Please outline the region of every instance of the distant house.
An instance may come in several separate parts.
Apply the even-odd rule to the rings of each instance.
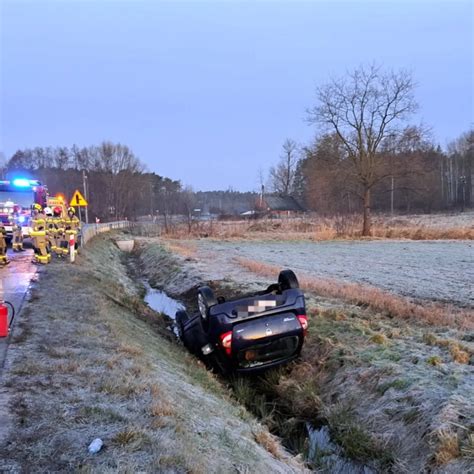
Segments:
[[[290,196],[265,195],[259,197],[257,201],[257,210],[262,213],[262,212],[275,217],[293,217],[301,214],[306,211],[298,202],[296,199]]]

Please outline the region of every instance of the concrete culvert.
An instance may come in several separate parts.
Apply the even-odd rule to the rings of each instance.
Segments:
[[[116,240],[116,244],[119,248],[121,250],[125,252],[129,252],[133,251],[135,241],[132,239],[130,240]]]

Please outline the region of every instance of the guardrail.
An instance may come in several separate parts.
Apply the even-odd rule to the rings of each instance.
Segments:
[[[81,229],[81,245],[85,245],[90,239],[97,235],[101,233],[106,232],[117,229],[130,228],[135,224],[129,221],[118,221],[116,222],[105,223],[95,224],[84,224]]]

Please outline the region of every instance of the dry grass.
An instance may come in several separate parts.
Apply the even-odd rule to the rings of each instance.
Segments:
[[[186,243],[174,241],[168,241],[165,246],[169,251],[180,255],[185,258],[194,258],[197,250],[196,246],[190,243]]]
[[[435,449],[434,460],[436,465],[441,465],[445,464],[461,455],[458,435],[450,430],[446,429],[443,430],[439,430],[435,435]]]
[[[427,333],[423,335],[423,341],[428,345],[433,346],[437,346],[443,348],[448,349],[451,356],[454,361],[458,363],[465,364],[470,364],[471,359],[474,355],[473,351],[456,341],[452,339],[438,338],[432,333]]]
[[[144,448],[146,444],[150,443],[150,440],[146,433],[142,430],[134,428],[129,428],[120,431],[114,435],[111,441],[114,444],[121,447],[125,447],[129,450],[139,450]]]
[[[159,401],[157,402],[153,402],[150,407],[150,412],[151,416],[156,417],[162,417],[175,416],[176,412],[175,408],[174,408],[170,402],[164,401]]]
[[[450,353],[454,361],[458,363],[465,364],[469,364],[470,360],[470,356],[469,352],[464,350],[460,348],[459,344],[453,344],[450,348]]]
[[[254,433],[254,437],[257,443],[259,444],[277,459],[282,459],[281,446],[276,437],[274,436],[265,429],[261,429]]]
[[[450,305],[433,303],[417,304],[405,298],[377,288],[354,283],[346,283],[337,281],[333,279],[324,279],[300,274],[298,278],[302,288],[322,296],[342,299],[352,304],[369,307],[376,311],[382,312],[390,317],[394,317],[443,326],[456,327],[462,329],[474,329],[474,311],[461,309]],[[277,266],[238,257],[236,261],[243,267],[255,273],[268,277],[273,277],[278,274],[281,269]]]
[[[436,366],[440,366],[442,363],[442,359],[438,356],[429,356],[426,361],[429,365]]]
[[[127,344],[122,344],[118,347],[118,351],[123,353],[129,356],[134,356],[132,357],[140,356],[143,354],[143,350],[141,348]]]
[[[313,240],[320,241],[338,239],[361,239],[362,220],[359,215],[338,215],[331,217],[312,217],[271,219],[265,218],[257,220],[227,220],[192,223],[191,232],[185,223],[170,225],[164,236],[174,239],[200,238],[239,239],[274,239],[291,241],[296,240]],[[397,218],[381,215],[375,215],[373,221],[371,237],[383,239],[436,240],[454,239],[452,240],[474,240],[474,225],[467,223],[453,223],[447,220],[445,226],[435,225],[416,216]],[[439,221],[443,222],[444,216],[440,216]],[[192,252],[185,256],[193,256]]]
[[[462,455],[469,459],[474,460],[474,433],[470,434],[469,434],[465,443],[462,447],[461,450]]]
[[[388,338],[382,333],[377,333],[373,335],[372,335],[370,339],[370,341],[375,343],[378,344],[383,345],[387,344],[388,340]]]

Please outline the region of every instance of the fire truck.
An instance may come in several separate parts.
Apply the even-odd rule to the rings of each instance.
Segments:
[[[39,204],[43,207],[47,205],[48,199],[47,187],[37,180],[21,178],[17,178],[12,180],[0,180],[0,220],[6,230],[7,238],[11,240],[12,234],[12,227],[17,223],[21,225],[25,237],[29,237],[31,226],[31,213],[32,207],[35,203]]]

